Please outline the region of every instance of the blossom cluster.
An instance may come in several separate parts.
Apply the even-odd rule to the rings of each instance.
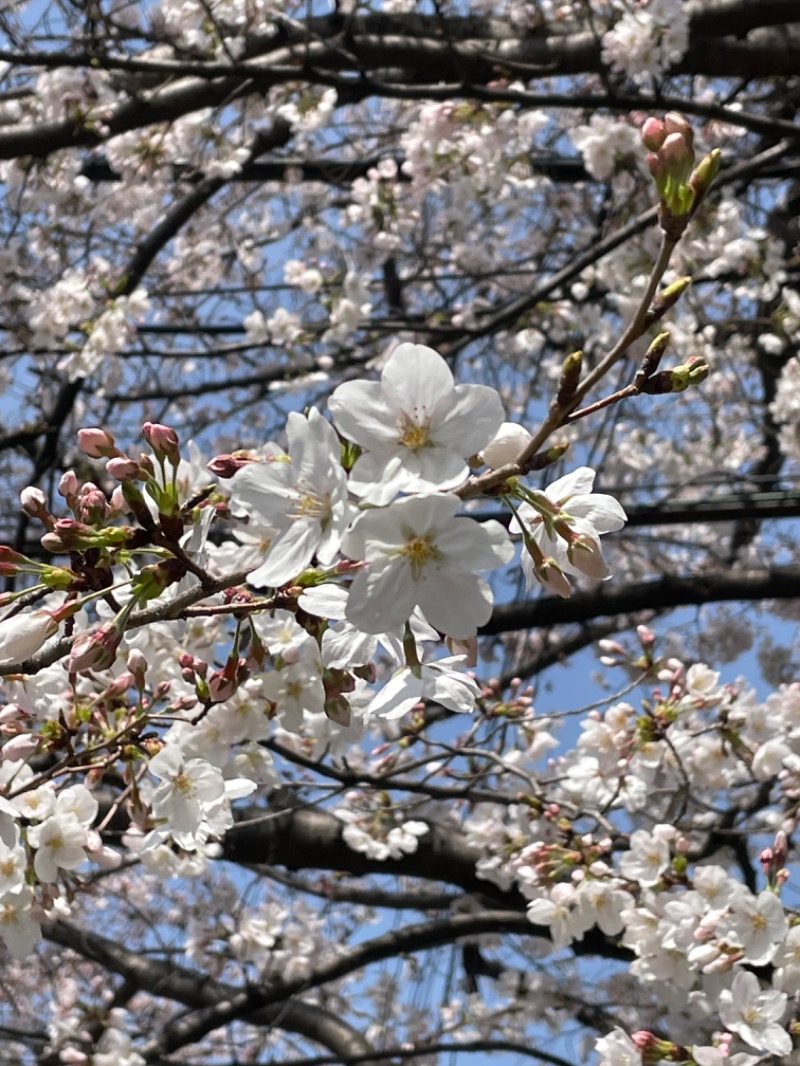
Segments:
[[[761,832],[774,838],[760,853],[761,875],[745,882],[727,867],[703,858],[703,817],[681,818],[685,831],[660,818],[673,811],[685,788],[698,809],[725,790],[741,794],[743,805],[760,782],[777,778],[784,795],[794,795],[797,782],[797,716],[800,688],[793,683],[758,704],[752,692],[719,684],[719,674],[698,663],[686,669],[680,662],[652,659],[652,635],[642,631],[643,649],[665,686],[654,692],[644,717],[626,702],[586,717],[576,750],[536,777],[535,786],[546,791],[550,804],[510,807],[504,817],[501,809],[483,804],[464,822],[469,838],[479,851],[478,875],[506,891],[514,887],[528,899],[528,917],[549,939],[549,950],[558,952],[582,940],[595,927],[631,952],[630,975],[653,996],[658,1011],[670,1018],[670,1032],[687,1046],[663,1044],[660,1055],[699,1064],[718,1062],[714,1043],[702,1044],[697,1035],[723,1030],[739,1050],[731,1061],[753,1063],[792,1051],[790,1003],[800,990],[800,936],[788,894],[788,838],[795,821],[774,815],[756,822]],[[603,1066],[648,1062],[648,1039],[619,1032],[598,1042]],[[627,811],[627,823],[642,826],[626,833],[605,822],[604,832],[578,832],[573,826],[577,811]],[[766,984],[752,970],[769,966]]]
[[[462,492],[482,464],[514,511],[513,531],[521,533],[525,576],[568,597],[570,576],[608,577],[599,537],[624,525],[625,514],[613,498],[592,492],[594,472],[583,467],[542,489],[528,489],[520,476],[532,436],[521,427],[506,423],[497,391],[484,385],[457,385],[444,359],[431,348],[405,343],[393,350],[377,381],[348,381],[335,390],[329,402],[332,423],[316,408],[288,415],[285,450],[269,442],[260,453],[219,455],[207,465],[224,480],[208,485],[196,449],[184,460],[175,429],[148,421],[142,431],[153,453],[128,456],[104,428],[81,429],[80,449],[118,483],[109,499],[97,485],[66,472],[58,488],[73,517],[56,518],[38,489],[23,492],[22,509],[45,526],[42,545],[57,556],[69,554],[69,567],[40,563],[3,548],[3,571],[32,580],[43,606],[11,612],[0,623],[0,666],[9,675],[3,755],[11,798],[4,802],[6,942],[13,951],[29,950],[37,929],[32,909],[64,900],[58,886],[89,860],[107,860],[93,825],[98,805],[83,783],[58,792],[48,774],[34,774],[25,759],[42,751],[81,752],[77,766],[119,767],[130,794],[126,846],[151,868],[174,869],[176,854],[200,862],[233,824],[231,803],[276,780],[264,743],[277,734],[288,744],[330,746],[357,741],[373,716],[391,722],[430,700],[452,712],[472,712],[483,693],[466,668],[473,662],[476,631],[490,618],[494,593],[484,573],[507,565],[515,554],[510,534],[501,524],[460,514]],[[411,853],[428,828],[423,822],[340,808],[345,843],[380,859]],[[167,609],[186,594],[211,608],[205,620],[134,625],[138,612]],[[214,669],[215,647],[227,638],[221,622],[227,613],[234,623],[227,659]],[[208,540],[213,521],[225,520],[235,539]],[[25,661],[51,655],[30,681],[18,672]],[[46,698],[64,657],[69,686]],[[445,637],[452,654],[426,656]],[[386,664],[378,677],[378,647]]]

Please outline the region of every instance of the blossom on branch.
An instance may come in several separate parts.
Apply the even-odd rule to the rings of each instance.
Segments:
[[[386,507],[364,512],[343,538],[342,548],[352,559],[365,560],[368,565],[355,577],[346,609],[347,620],[366,633],[383,633],[403,626],[418,605],[431,626],[456,639],[469,639],[491,616],[493,598],[490,586],[477,572],[509,562],[514,552],[505,529],[494,521],[481,524],[467,517],[455,517],[460,500],[444,493],[398,500]]]
[[[311,409],[307,419],[296,412],[290,413],[287,423],[290,456],[246,465],[236,472],[232,479],[231,507],[235,510],[245,510],[277,531],[262,564],[249,575],[249,582],[257,587],[279,587],[294,578],[308,566],[315,555],[324,566],[333,562],[339,549],[342,535],[351,517],[351,507],[347,499],[347,483],[340,461],[339,443],[333,428],[316,409]]]
[[[527,492],[525,497],[531,501],[521,504],[511,525],[511,532],[523,533],[526,550],[522,555],[522,566],[529,588],[538,581],[564,597],[569,595],[569,584],[564,575],[585,575],[599,581],[610,576],[600,545],[600,535],[621,529],[626,520],[625,511],[612,496],[591,492],[596,472],[589,467],[581,467],[550,484],[543,492]]]
[[[383,369],[380,382],[350,381],[339,386],[328,401],[337,430],[364,450],[352,469],[349,481],[351,491],[375,504],[386,504],[400,492],[425,492],[455,488],[466,479],[469,469],[466,459],[478,453],[494,436],[504,420],[502,404],[496,390],[484,385],[456,385],[446,361],[434,350],[422,345],[403,343],[396,348]]]

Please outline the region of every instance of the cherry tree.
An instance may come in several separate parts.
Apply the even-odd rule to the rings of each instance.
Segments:
[[[795,854],[800,746],[795,623],[800,581],[793,525],[800,454],[797,111],[800,30],[796,0],[504,0],[488,3],[59,0],[3,4],[0,95],[2,378],[0,565],[0,915],[3,1060],[31,1064],[434,1063],[502,1052],[506,1062],[731,1065],[793,1060],[800,967]]]

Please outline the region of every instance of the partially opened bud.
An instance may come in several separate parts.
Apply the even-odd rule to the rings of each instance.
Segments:
[[[683,137],[677,133],[668,135],[659,153],[659,157],[663,160],[667,174],[678,182],[683,183],[687,181],[694,165],[694,152]]]
[[[30,517],[37,518],[44,521],[53,519],[47,508],[47,501],[44,493],[38,487],[32,486],[28,486],[21,491],[20,496],[20,504],[22,512]]]
[[[570,598],[572,590],[569,581],[554,558],[549,557],[543,559],[541,563],[534,568],[534,573],[537,580],[551,591],[563,598]]]
[[[224,453],[215,457],[207,463],[207,468],[213,473],[219,477],[226,478],[231,478],[241,468],[251,462],[256,461],[256,457],[245,452],[239,452],[231,454]]]
[[[531,439],[531,434],[521,425],[505,421],[500,427],[495,436],[483,450],[481,455],[485,463],[493,470],[514,462],[520,458]]]
[[[58,631],[58,623],[48,609],[40,609],[31,612],[21,613],[7,618],[0,622],[0,665],[20,663],[36,653],[48,639]]]
[[[121,631],[113,621],[103,624],[94,630],[80,635],[73,645],[68,660],[68,669],[71,673],[89,670],[102,670],[112,665],[116,658],[116,653],[123,635]]]
[[[58,487],[58,491],[61,496],[68,500],[76,495],[80,486],[76,475],[73,470],[68,470],[60,478]]]
[[[571,563],[582,573],[595,580],[604,580],[610,576],[610,572],[604,560],[599,542],[594,538],[586,534],[577,534],[567,548],[567,555]]]

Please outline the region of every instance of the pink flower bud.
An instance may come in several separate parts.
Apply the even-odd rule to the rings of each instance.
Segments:
[[[663,161],[667,174],[680,183],[686,182],[690,176],[694,165],[694,152],[683,136],[677,133],[671,133],[666,138],[659,153],[659,158]]]
[[[105,495],[97,486],[87,483],[83,487],[76,503],[78,515],[84,521],[92,525],[101,525],[106,521],[108,509]]]
[[[98,427],[78,429],[78,445],[84,453],[93,458],[109,458],[120,454],[115,445],[114,437],[107,431]]]
[[[67,667],[70,673],[82,672],[88,670],[102,670],[113,664],[116,658],[116,652],[122,638],[122,634],[113,622],[105,623],[94,630],[80,635],[72,646],[69,657]]]
[[[41,489],[31,486],[27,486],[20,494],[20,500],[21,510],[30,517],[39,518],[50,517],[45,496]]]
[[[179,437],[175,430],[170,427],[157,423],[146,422],[143,426],[143,434],[145,439],[152,448],[158,459],[165,459],[173,465],[177,465],[180,461],[179,444]]]
[[[237,689],[239,683],[237,677],[231,675],[224,669],[215,672],[208,680],[208,684],[209,698],[214,702],[223,702],[233,696]]]
[[[74,471],[68,470],[62,476],[59,482],[58,491],[61,496],[67,499],[76,495],[79,489],[79,483]]]
[[[219,477],[226,478],[231,478],[237,471],[250,462],[254,461],[255,457],[246,456],[246,453],[240,453],[236,455],[224,453],[215,457],[207,463],[207,468],[213,473]]]
[[[124,455],[120,455],[109,460],[106,467],[107,473],[111,476],[121,481],[130,478],[134,478],[138,476],[140,472],[140,468],[139,463]]]
[[[664,124],[668,134],[678,134],[686,143],[688,148],[691,150],[693,146],[694,131],[687,119],[681,113],[674,112],[669,112],[665,115]]]
[[[26,571],[26,567],[30,567],[31,563],[27,558],[8,546],[0,545],[0,575],[7,576],[13,576]]]
[[[652,152],[657,152],[662,145],[667,135],[667,128],[665,124],[655,117],[650,117],[644,123],[641,129],[641,138],[645,147]]]
[[[568,580],[554,558],[544,558],[540,564],[534,568],[535,577],[547,588],[563,598],[570,598],[572,590]]]

